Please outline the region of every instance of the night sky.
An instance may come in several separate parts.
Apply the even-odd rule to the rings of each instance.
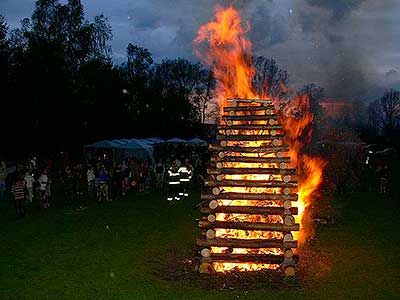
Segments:
[[[326,89],[328,98],[342,100],[357,99],[375,99],[388,87],[400,88],[400,1],[396,0],[274,0],[242,1],[223,1],[201,0],[196,1],[138,0],[83,0],[87,17],[91,20],[95,14],[104,13],[108,18],[113,30],[113,52],[115,63],[122,63],[125,59],[125,49],[129,42],[146,47],[152,52],[155,59],[185,57],[192,60],[196,60],[192,53],[192,41],[199,26],[210,21],[216,3],[225,4],[232,3],[242,11],[244,20],[250,20],[251,28],[249,34],[254,46],[254,53],[274,58],[282,68],[289,70],[291,85],[296,88],[303,84],[313,82],[320,85]],[[22,18],[30,16],[34,7],[34,0],[0,0],[0,10],[6,17],[11,28],[17,27]]]

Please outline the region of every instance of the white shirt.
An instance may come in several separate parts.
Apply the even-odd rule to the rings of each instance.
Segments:
[[[38,183],[39,181],[40,186],[39,187],[40,190],[45,191],[46,189],[46,187],[48,183],[48,176],[46,174],[42,174],[39,178]]]
[[[33,187],[33,184],[35,180],[34,179],[32,175],[28,173],[27,173],[24,178],[24,179],[26,183],[26,187],[29,188]]]

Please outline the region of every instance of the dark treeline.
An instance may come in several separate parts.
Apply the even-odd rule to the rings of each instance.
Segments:
[[[0,15],[0,77],[1,87],[2,135],[1,156],[14,158],[33,153],[51,154],[60,151],[81,151],[84,144],[104,139],[157,136],[164,137],[178,136],[183,137],[203,136],[202,124],[217,119],[219,108],[213,100],[215,81],[210,71],[199,64],[181,58],[164,60],[156,63],[147,49],[128,43],[126,54],[126,61],[119,65],[113,64],[111,46],[112,30],[105,16],[100,14],[91,21],[84,19],[84,8],[79,0],[68,0],[64,5],[57,0],[38,0],[31,17],[22,20],[19,29],[9,30],[5,17]],[[399,91],[388,91],[382,98],[370,104],[368,109],[364,103],[348,114],[342,123],[356,129],[365,140],[395,142],[399,131]],[[255,57],[256,72],[253,83],[257,92],[288,100],[292,95],[286,87],[289,81],[288,73],[280,69],[274,60],[263,57]],[[317,139],[327,128],[323,121],[323,110],[318,103],[325,97],[323,88],[310,83],[297,92],[310,95],[311,109],[316,117],[314,124]],[[365,111],[361,112],[361,106],[365,106]]]
[[[2,140],[7,144],[2,147],[3,156],[16,156],[33,152],[49,152],[81,149],[82,145],[99,139],[154,136],[170,137],[176,135],[184,137],[198,135],[200,126],[205,121],[213,118],[217,108],[213,109],[212,90],[214,83],[211,73],[200,65],[183,59],[164,60],[156,64],[148,50],[131,44],[127,45],[127,61],[121,65],[113,65],[111,48],[112,30],[105,16],[97,15],[92,22],[84,19],[84,8],[79,0],[70,0],[63,4],[56,0],[38,0],[31,18],[23,19],[19,28],[10,32],[4,17],[0,20],[0,42],[2,97]]]

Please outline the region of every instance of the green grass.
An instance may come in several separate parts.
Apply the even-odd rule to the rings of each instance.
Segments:
[[[182,258],[190,257],[198,233],[195,220],[199,215],[192,207],[199,197],[197,193],[187,201],[169,205],[161,193],[139,195],[133,193],[127,198],[110,203],[100,203],[90,202],[88,209],[78,212],[65,208],[61,205],[53,206],[47,211],[40,212],[31,209],[26,219],[16,221],[10,204],[1,212],[0,229],[0,300],[49,299],[212,299],[377,299],[400,299],[400,272],[399,206],[394,195],[383,198],[373,193],[358,192],[335,200],[333,204],[339,219],[335,225],[319,227],[312,247],[318,250],[315,266],[308,269],[301,288],[293,289],[270,287],[266,284],[262,289],[225,291],[201,288],[192,278],[177,280],[175,274],[168,274],[164,263],[174,257]]]

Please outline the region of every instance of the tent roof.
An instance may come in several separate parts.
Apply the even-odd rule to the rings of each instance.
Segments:
[[[197,138],[194,138],[188,141],[189,144],[200,144],[198,145],[203,144],[207,144],[207,142],[201,139]]]
[[[165,142],[170,143],[187,143],[187,141],[179,138],[174,137],[176,138],[172,138],[170,139],[165,141]]]
[[[150,137],[152,138],[147,138],[141,139],[139,140],[149,145],[152,145],[165,142],[166,141],[158,137]]]
[[[152,149],[152,147],[144,142],[140,140],[134,139],[116,139],[109,141],[105,140],[101,141],[85,146],[85,147],[90,148],[108,148],[129,149]]]

